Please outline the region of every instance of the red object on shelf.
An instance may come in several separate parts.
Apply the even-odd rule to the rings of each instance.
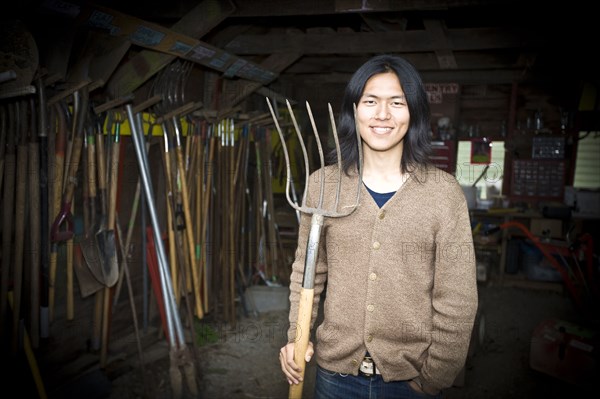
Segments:
[[[576,385],[583,386],[590,386],[596,382],[599,370],[596,352],[598,351],[599,339],[597,332],[582,327],[566,321],[555,319],[549,319],[541,322],[535,329],[532,336],[530,348],[530,367],[535,370]]]

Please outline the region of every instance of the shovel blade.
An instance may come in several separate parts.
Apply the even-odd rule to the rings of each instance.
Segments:
[[[102,267],[101,268],[105,285],[108,287],[112,287],[117,283],[119,274],[118,271],[118,262],[114,230],[102,230],[96,234],[96,240],[98,244],[98,249],[100,253]]]
[[[93,294],[103,288],[104,284],[97,280],[97,278],[93,275],[89,266],[83,264],[87,263],[83,255],[81,241],[79,241],[79,245],[76,249],[74,267],[75,274],[77,278],[79,285],[82,298],[85,298]]]
[[[95,279],[100,283],[104,285],[105,281],[103,270],[101,253],[99,252],[96,241],[94,235],[89,234],[83,237],[79,242],[82,253],[89,270]]]

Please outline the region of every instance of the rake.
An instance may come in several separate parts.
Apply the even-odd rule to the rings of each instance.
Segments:
[[[284,136],[273,108],[268,98],[266,100],[282,144],[286,165],[286,198],[289,204],[297,211],[311,215],[311,223],[306,250],[303,279],[300,295],[294,345],[294,361],[301,369],[301,376],[304,381],[305,363],[305,356],[309,341],[309,332],[312,313],[314,293],[314,284],[321,231],[326,217],[338,218],[350,215],[359,205],[362,180],[362,151],[359,130],[356,126],[357,143],[359,156],[359,176],[355,203],[340,210],[339,207],[342,177],[342,161],[338,135],[331,105],[328,103],[328,111],[336,149],[337,167],[338,177],[333,208],[328,209],[323,205],[325,194],[325,166],[323,150],[312,112],[308,101],[306,105],[308,114],[316,141],[320,160],[319,178],[320,182],[319,195],[316,207],[307,206],[307,196],[309,188],[309,177],[310,173],[307,150],[299,127],[289,101],[285,101],[301,147],[304,161],[304,167],[306,175],[304,191],[301,206],[290,198],[291,174],[291,166],[287,147]],[[302,398],[303,381],[298,384],[291,384],[289,392],[289,399]]]

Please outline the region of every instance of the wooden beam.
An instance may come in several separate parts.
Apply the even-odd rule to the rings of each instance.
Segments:
[[[276,100],[276,101],[281,103],[285,103],[286,100],[290,102],[291,105],[294,105],[298,102],[285,96],[277,92],[276,92],[269,88],[264,86],[257,89],[256,93]]]
[[[237,8],[233,16],[238,17],[292,16],[297,15],[321,15],[343,13],[389,12],[427,10],[445,10],[451,8],[480,5],[507,4],[499,0],[414,0],[406,1],[384,0],[329,0],[309,1],[287,0],[236,0]]]
[[[436,40],[431,33],[423,30],[401,32],[383,32],[316,34],[297,34],[277,35],[247,34],[239,36],[228,44],[224,49],[239,55],[283,53],[292,51],[307,54],[360,54],[366,51],[373,54],[383,52],[405,53],[435,51],[439,49]],[[491,49],[518,48],[540,43],[543,38],[541,33],[537,33],[516,28],[474,28],[470,29],[449,29],[446,33],[447,39],[450,44],[449,50],[460,51]]]
[[[261,83],[244,80],[235,81],[231,80],[224,82],[223,96],[223,100],[220,105],[220,109],[225,109],[232,108],[244,99],[263,86]],[[260,66],[279,73],[283,71],[301,57],[301,54],[297,53],[284,53],[270,56],[263,61]]]
[[[368,27],[369,27],[371,31],[376,32],[401,31],[405,31],[408,21],[407,17],[396,16],[398,17],[389,16],[389,14],[384,14],[385,19],[379,14],[360,13],[360,17]]]
[[[149,50],[142,50],[121,66],[115,73],[109,82],[107,89],[114,96],[120,93],[128,93],[132,92],[139,87],[163,68],[175,59],[175,55],[160,53]],[[204,0],[188,13],[182,19],[172,26],[173,31],[195,38],[200,38],[219,24],[233,12],[235,8],[229,1],[209,0]]]
[[[286,74],[321,74],[325,71],[332,73],[352,73],[361,65],[370,58],[370,55],[347,55],[345,56],[305,56],[286,70]],[[457,63],[462,70],[469,69],[481,70],[490,69],[502,69],[525,66],[517,63],[520,56],[518,51],[506,50],[507,51],[484,52],[485,51],[469,52],[452,52],[455,58]],[[414,65],[419,71],[440,69],[437,57],[433,52],[420,52],[416,53],[403,53],[402,56]]]
[[[463,84],[509,84],[515,81],[521,81],[526,78],[525,71],[518,69],[506,69],[502,70],[451,70],[429,71],[421,71],[420,74],[424,82],[429,83],[450,83],[448,82]],[[334,83],[346,83],[351,79],[351,74],[331,73],[318,75],[286,75],[281,76],[282,79],[289,80],[293,82],[292,84],[300,84],[310,86],[319,87],[319,85]]]
[[[442,69],[457,69],[457,63],[452,50],[450,48],[450,44],[448,41],[442,21],[438,20],[426,19],[423,22],[427,32],[431,34],[437,47],[438,48],[434,50],[440,67]]]

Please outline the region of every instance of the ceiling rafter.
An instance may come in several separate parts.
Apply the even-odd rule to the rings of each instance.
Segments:
[[[225,50],[240,55],[251,55],[281,53],[296,51],[306,54],[352,54],[389,52],[404,53],[437,51],[439,46],[435,36],[431,32],[423,30],[415,30],[402,32],[371,32],[337,33],[277,34],[241,34],[225,46]],[[538,44],[542,41],[535,33],[517,28],[476,28],[472,29],[450,29],[445,32],[451,51],[516,48]]]

